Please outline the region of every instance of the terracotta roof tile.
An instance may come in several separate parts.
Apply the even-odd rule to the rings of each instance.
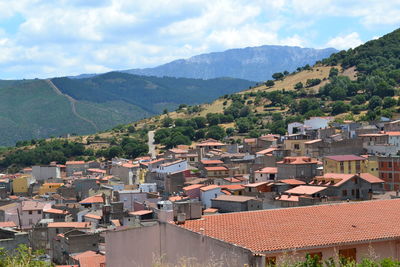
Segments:
[[[318,186],[313,186],[301,185],[294,188],[285,191],[286,194],[305,195],[310,195],[315,194],[327,189],[326,187]]]
[[[92,196],[85,199],[79,202],[81,204],[87,204],[100,203],[104,203],[104,199],[103,199],[102,195],[94,195],[96,196]]]
[[[266,167],[264,168],[263,168],[260,170],[255,171],[255,173],[270,174],[270,173],[272,174],[276,174],[278,172],[277,167]]]
[[[365,160],[365,158],[355,155],[336,155],[332,156],[325,156],[326,159],[330,159],[336,161],[348,161],[361,160]]]
[[[91,223],[89,222],[51,222],[53,223],[48,223],[48,228],[89,228],[91,227]]]
[[[18,226],[14,223],[16,222],[10,221],[6,221],[8,222],[0,222],[0,227],[9,227],[14,228],[12,227],[16,227]]]
[[[204,167],[205,170],[210,171],[227,171],[228,169],[226,167],[222,166],[218,166],[214,167]]]
[[[218,164],[223,164],[224,162],[220,160],[202,160],[200,161],[203,165]]]
[[[199,189],[202,191],[206,191],[211,190],[218,188],[221,188],[217,185],[207,185],[209,186],[205,186]]]
[[[400,219],[400,199],[380,200],[351,203],[268,210],[232,213],[203,217],[199,220],[188,220],[180,227],[234,244],[238,246],[247,248],[254,252],[267,252],[327,246],[343,245],[353,243],[365,243],[370,241],[386,239],[400,239],[400,227],[398,223]]]
[[[282,179],[284,180],[279,180],[279,182],[280,182],[291,185],[303,185],[307,184],[303,181],[302,181],[295,179]]]

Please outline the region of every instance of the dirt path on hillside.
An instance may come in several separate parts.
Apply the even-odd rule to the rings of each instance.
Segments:
[[[152,158],[156,158],[155,148],[154,141],[154,131],[149,131],[148,134],[148,140],[149,154],[150,154]]]
[[[55,93],[61,96],[63,96],[67,98],[71,105],[71,109],[73,114],[80,119],[90,124],[94,127],[97,132],[98,130],[98,128],[96,124],[92,121],[78,114],[76,110],[76,105],[75,105],[77,101],[73,98],[70,96],[66,94],[63,94],[59,88],[49,79],[44,80],[47,82],[49,86],[53,89]]]

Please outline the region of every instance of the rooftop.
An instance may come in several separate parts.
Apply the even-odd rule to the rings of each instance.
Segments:
[[[199,189],[202,191],[207,191],[219,188],[221,188],[217,185],[207,185],[209,186],[205,186]]]
[[[303,185],[307,184],[303,181],[302,181],[295,179],[282,179],[284,180],[279,180],[279,182],[280,182],[291,185]]]
[[[228,169],[226,167],[222,166],[218,166],[214,167],[205,167],[205,170],[210,171],[227,171]]]
[[[104,199],[103,199],[102,195],[94,195],[96,196],[92,196],[85,199],[79,202],[81,204],[87,204],[100,203],[104,203]]]
[[[48,228],[89,228],[91,227],[91,223],[89,222],[53,222],[48,224]]]
[[[320,186],[313,186],[301,185],[294,188],[285,191],[286,194],[305,195],[310,195],[315,194],[324,190],[328,188]]]
[[[188,220],[180,227],[249,249],[254,252],[267,252],[291,250],[297,249],[341,245],[356,243],[366,243],[376,240],[400,238],[400,226],[398,222],[400,218],[400,199],[392,200],[379,200],[337,204],[268,210],[231,213],[204,217],[198,220]]]
[[[254,200],[256,198],[254,197],[247,196],[229,195],[220,195],[217,197],[213,199],[215,200],[222,201],[239,202],[246,202],[250,200]]]
[[[305,157],[304,156],[300,157],[286,157],[283,159],[284,160],[276,163],[285,164],[317,164],[318,162],[318,161],[309,157]]]
[[[200,161],[203,165],[218,164],[223,164],[224,162],[220,160],[202,160]]]
[[[263,168],[260,170],[255,171],[255,173],[270,174],[270,173],[272,174],[276,174],[278,172],[277,167],[266,167],[264,168]]]
[[[335,155],[333,156],[325,156],[326,159],[328,159],[336,161],[355,161],[360,160],[358,161],[365,160],[365,158],[360,156],[354,155]]]

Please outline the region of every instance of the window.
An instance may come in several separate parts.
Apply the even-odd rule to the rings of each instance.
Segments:
[[[352,248],[350,249],[345,249],[339,250],[339,256],[341,259],[345,259],[349,261],[356,261],[356,248]]]
[[[344,173],[344,162],[340,162],[340,173]]]
[[[294,148],[295,150],[299,150],[300,148],[299,144],[294,144]]]
[[[361,171],[361,165],[360,161],[356,161],[356,173],[362,172]]]
[[[28,213],[29,213],[30,216],[32,213],[31,209]]]
[[[38,210],[38,214],[42,214],[42,211],[40,210]]]
[[[347,190],[345,189],[343,190],[342,191],[342,196],[347,196]]]
[[[392,179],[392,173],[388,173],[388,178],[391,179]]]
[[[392,168],[392,162],[388,162],[388,167],[391,168]]]
[[[356,195],[355,194],[355,190],[353,188],[351,191],[352,196]]]

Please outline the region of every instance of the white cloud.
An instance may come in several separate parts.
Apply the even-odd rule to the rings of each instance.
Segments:
[[[0,26],[0,66],[2,70],[2,78],[19,78],[46,77],[132,68],[154,66],[179,58],[192,56],[201,53],[224,50],[230,48],[264,45],[268,44],[306,46],[320,46],[324,44],[340,49],[351,47],[361,44],[361,28],[375,28],[381,25],[394,25],[400,23],[400,0],[379,1],[369,0],[202,0],[153,0],[149,1],[129,0],[61,0],[57,1],[37,0],[20,0],[16,1],[0,0],[0,20],[9,20],[16,16],[24,19],[14,32]],[[346,32],[327,40],[328,32],[337,26],[333,25],[328,29],[319,28],[319,20],[340,17],[352,18],[359,23],[334,32]],[[381,33],[374,31],[370,36],[376,36]]]
[[[338,36],[333,38],[327,42],[326,47],[332,47],[338,49],[344,49],[353,48],[363,43],[358,33],[356,32],[352,32],[352,33],[345,35]]]

